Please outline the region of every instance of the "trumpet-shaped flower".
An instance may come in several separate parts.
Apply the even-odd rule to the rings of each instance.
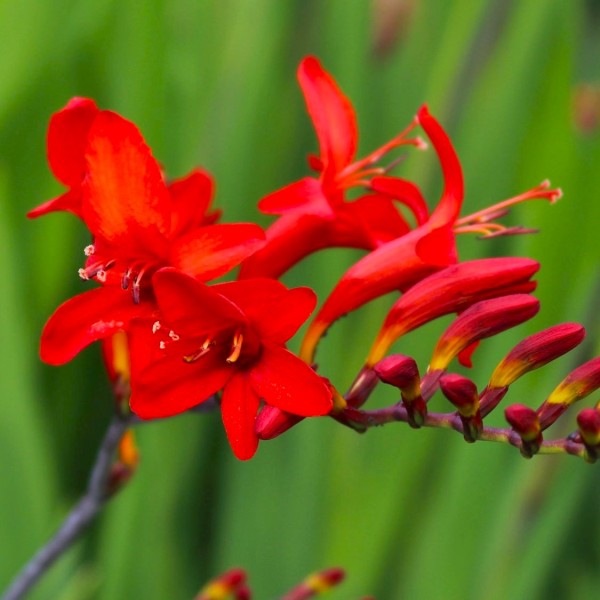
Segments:
[[[290,413],[304,417],[328,414],[332,407],[331,393],[328,384],[306,364],[285,348],[285,342],[290,339],[313,310],[316,302],[315,293],[308,288],[288,289],[276,280],[256,279],[206,286],[193,278],[171,269],[157,271],[153,278],[160,318],[152,329],[137,327],[132,337],[132,383],[131,409],[143,419],[171,416],[186,410],[206,400],[218,391],[223,390],[221,401],[222,418],[229,441],[236,456],[241,459],[249,459],[255,452],[259,441],[255,431],[255,420],[261,401]],[[149,355],[148,348],[154,348],[154,355]]]
[[[408,134],[417,124],[416,120],[404,131],[389,142],[363,159],[355,160],[358,141],[356,117],[352,106],[329,73],[324,70],[316,58],[307,56],[301,63],[298,70],[298,78],[319,142],[319,156],[310,156],[310,165],[318,173],[318,177],[306,177],[263,198],[258,206],[264,213],[282,215],[267,231],[267,244],[242,267],[242,277],[263,276],[278,277],[306,255],[326,247],[353,247],[371,250],[410,231],[410,227],[397,208],[397,204],[404,204],[412,213],[418,225],[424,224],[428,216],[428,209],[418,188],[412,183],[400,178],[383,176],[387,169],[373,166],[393,148],[404,145],[425,146],[421,138],[409,138]],[[357,186],[367,188],[367,192],[352,201],[347,200],[346,191]]]
[[[93,237],[93,243],[86,248],[87,262],[80,272],[81,279],[94,279],[103,286],[72,298],[58,308],[44,328],[41,341],[41,357],[50,364],[61,364],[71,359],[86,345],[120,330],[126,330],[131,319],[147,317],[155,310],[151,280],[152,274],[162,267],[173,266],[204,281],[220,277],[261,246],[264,237],[261,228],[252,224],[205,224],[214,218],[206,215],[213,184],[205,173],[197,171],[167,188],[159,166],[135,125],[112,112],[102,110],[95,117],[86,137],[85,151],[85,176],[81,189],[80,213]]]

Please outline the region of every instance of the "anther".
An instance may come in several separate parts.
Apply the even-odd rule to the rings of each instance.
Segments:
[[[243,340],[243,335],[240,331],[234,335],[231,353],[226,359],[229,364],[234,363],[238,360],[241,353],[242,346]]]
[[[214,344],[214,342],[211,338],[207,338],[201,347],[196,353],[189,355],[183,357],[184,362],[189,363],[194,362],[206,354]]]
[[[96,274],[96,278],[98,282],[104,283],[106,280],[107,275],[106,271],[101,269]]]
[[[169,334],[169,338],[174,341],[178,341],[180,338],[173,330],[170,330],[168,336]]]
[[[85,256],[89,256],[88,257],[94,254],[95,250],[95,247],[92,243],[84,248],[84,252]]]
[[[158,320],[154,322],[152,326],[152,333],[155,334],[161,328],[161,324]]]

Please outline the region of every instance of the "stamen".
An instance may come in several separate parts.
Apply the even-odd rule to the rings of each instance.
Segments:
[[[85,281],[86,281],[89,279],[84,268],[79,268],[78,270],[78,274],[81,279]]]
[[[243,340],[243,335],[240,331],[234,335],[233,341],[232,350],[230,354],[226,359],[229,364],[234,363],[238,360],[241,353],[242,346]]]
[[[207,338],[201,347],[196,353],[189,355],[183,357],[184,362],[189,363],[194,362],[206,354],[211,348],[214,344],[214,340]]]
[[[101,269],[96,274],[96,280],[102,283],[106,282],[107,275],[106,271]]]
[[[504,215],[509,207],[516,205],[529,200],[538,199],[547,199],[552,205],[562,197],[562,191],[560,188],[550,189],[550,180],[545,180],[537,186],[521,194],[493,205],[487,208],[457,220],[455,224],[459,227],[470,224],[486,222]]]
[[[156,334],[159,329],[161,328],[161,324],[158,320],[154,322],[152,326],[152,333],[155,334]]]
[[[84,248],[84,252],[85,256],[89,256],[88,257],[94,254],[95,250],[95,247],[92,243]]]
[[[163,350],[166,348],[166,344],[165,341],[161,340],[159,343],[159,347],[162,351]]]
[[[169,334],[169,338],[174,341],[178,341],[180,339],[179,335],[178,335],[174,332],[176,331],[170,330],[168,336]]]

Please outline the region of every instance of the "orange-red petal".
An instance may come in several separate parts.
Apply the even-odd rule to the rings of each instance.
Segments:
[[[89,130],[94,120],[100,111],[93,100],[85,98],[76,97],[71,99],[63,109],[53,114],[50,120],[47,137],[47,155],[50,167],[56,178],[66,186],[73,186],[80,185],[85,175],[85,147]]]
[[[268,342],[264,342],[261,356],[258,362],[251,370],[251,382],[255,392],[269,404],[287,412],[301,416],[318,416],[328,414],[332,407],[331,391],[322,378],[317,375],[309,366],[292,353],[281,347]]]
[[[349,100],[341,91],[332,77],[322,67],[316,58],[309,56],[302,60],[298,70],[298,79],[304,95],[308,111],[314,125],[319,142],[321,159],[323,164],[325,178],[332,177],[350,163],[355,156],[357,144],[357,127],[355,113]]]
[[[88,144],[86,150],[87,176],[83,186],[83,216],[92,234],[120,247],[123,253],[130,253],[134,256],[146,254],[161,256],[166,252],[167,240],[170,230],[171,201],[159,166],[136,126],[129,121],[110,111],[102,111],[96,118],[88,134]]]
[[[264,233],[258,225],[247,223],[234,223],[232,224],[219,224],[201,227],[177,240],[170,251],[170,264],[175,267],[203,281],[207,281],[220,277],[238,265],[245,259],[261,248],[264,244]]]
[[[258,446],[258,438],[255,432],[255,423],[260,401],[259,397],[252,388],[246,373],[236,373],[225,386],[222,397],[221,404],[222,419],[229,442],[236,457],[241,460],[249,460],[255,453]]]

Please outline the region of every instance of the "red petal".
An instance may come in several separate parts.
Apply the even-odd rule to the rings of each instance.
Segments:
[[[213,286],[217,291],[221,293],[235,304],[242,310],[261,338],[265,338],[277,344],[283,344],[292,337],[313,311],[317,300],[315,292],[307,287],[294,288],[289,290],[277,280],[259,278],[261,279],[250,279]]]
[[[457,253],[455,240],[455,236],[451,227],[447,226],[443,226],[433,230],[424,236],[417,242],[415,250],[417,254],[425,263],[440,267],[444,267],[457,262]]]
[[[47,322],[42,333],[40,351],[41,359],[48,364],[59,365],[68,362],[90,343],[127,328],[132,318],[148,316],[154,308],[150,303],[134,304],[128,292],[107,287],[92,290],[71,298],[57,309]]]
[[[258,440],[254,426],[260,402],[259,398],[253,390],[245,374],[240,373],[233,376],[224,389],[221,404],[222,418],[229,442],[236,457],[241,460],[249,460],[255,453],[258,446]]]
[[[182,334],[192,337],[201,337],[224,329],[233,328],[246,323],[246,318],[239,308],[222,295],[217,292],[215,287],[209,287],[192,277],[172,269],[161,269],[153,277],[153,284],[158,305],[167,323]]]
[[[217,355],[210,352],[194,363],[186,363],[180,358],[170,356],[153,363],[140,373],[135,363],[139,355],[132,346],[132,371],[136,376],[132,377],[130,405],[132,411],[142,419],[162,418],[178,414],[195,406],[208,399],[217,392],[221,390],[233,373],[233,369]]]
[[[124,253],[130,252],[135,256],[146,253],[155,256],[162,256],[166,250],[166,238],[170,230],[171,201],[158,164],[153,157],[140,132],[134,124],[109,111],[103,111],[98,115],[89,133],[86,154],[88,173],[84,186],[83,216],[93,235],[105,238],[109,242],[120,247]]]
[[[323,191],[322,183],[316,179],[307,177],[284,187],[266,196],[259,201],[258,206],[259,210],[267,214],[285,214],[294,211],[300,210],[304,213],[318,215],[324,218],[334,218],[334,213]]]
[[[196,168],[187,176],[171,182],[168,187],[172,202],[171,228],[170,233],[172,239],[199,226],[211,224],[219,217],[219,211],[207,215],[208,209],[214,193],[214,179],[205,171]]]
[[[302,60],[298,70],[298,78],[306,101],[307,109],[312,120],[319,140],[321,158],[323,162],[325,178],[332,177],[349,164],[355,156],[357,143],[357,129],[355,113],[351,104],[347,97],[341,92],[333,78],[324,70],[316,58],[309,56]]]
[[[332,407],[331,391],[321,378],[310,367],[296,356],[282,347],[266,342],[263,346],[262,354],[259,361],[251,370],[251,383],[257,394],[264,399],[266,403],[287,412],[301,416],[318,416],[328,414]]]
[[[81,218],[81,190],[80,185],[69,190],[63,194],[40,205],[31,210],[27,214],[27,218],[36,218],[55,211],[67,211],[72,213]]]
[[[47,137],[47,155],[51,170],[57,179],[65,185],[70,186],[80,185],[85,175],[85,159],[84,154],[88,133],[93,122],[100,111],[94,101],[90,99],[76,97],[70,100],[65,108],[53,114],[50,120]]]
[[[428,208],[424,198],[419,188],[410,181],[396,177],[374,177],[370,183],[370,187],[373,191],[388,195],[398,202],[407,206],[415,217],[417,225],[421,225],[426,222],[429,216]]]
[[[479,345],[481,341],[477,341],[463,349],[458,355],[458,360],[460,364],[467,368],[472,368],[473,364],[472,363],[472,356]]]
[[[237,223],[235,224],[220,224],[202,227],[178,240],[171,249],[170,261],[173,266],[203,281],[208,281],[219,277],[234,268],[264,245],[264,233],[260,227],[253,224]]]
[[[370,195],[359,198],[355,201],[346,204],[344,208],[353,214],[353,218],[357,229],[363,228],[366,236],[371,242],[371,248],[375,248],[394,239],[406,234],[410,229],[405,220],[396,207],[392,199],[381,195]]]
[[[430,222],[434,228],[455,221],[460,212],[464,195],[464,187],[462,169],[459,160],[448,136],[436,119],[430,115],[427,106],[422,106],[417,115],[420,124],[428,135],[439,157],[444,177],[444,188],[440,202],[432,214]]]

